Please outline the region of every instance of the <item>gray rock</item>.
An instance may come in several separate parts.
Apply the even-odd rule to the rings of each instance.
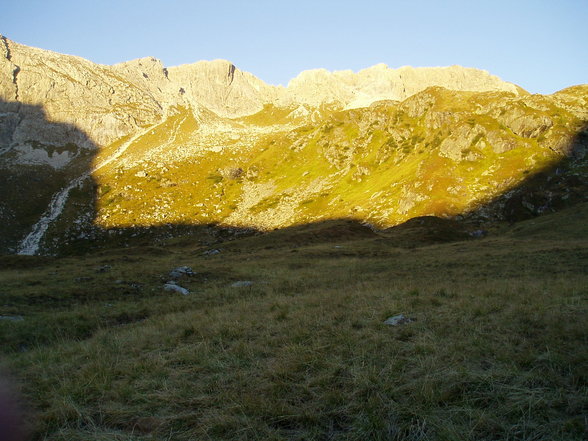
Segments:
[[[210,249],[212,250],[208,250],[204,252],[203,251],[203,255],[215,255],[220,253],[221,251],[218,249]]]
[[[388,318],[384,323],[385,324],[392,326],[396,326],[405,324],[415,321],[412,319],[407,317],[402,314],[398,314],[400,315],[393,316]]]
[[[164,290],[177,292],[183,295],[187,295],[190,294],[189,290],[178,285],[174,282],[172,281],[168,281],[164,286]]]
[[[471,148],[476,146],[480,142],[482,137],[488,131],[482,126],[477,124],[473,127],[466,123],[465,123],[458,126],[451,135],[445,138],[441,143],[439,149],[441,155],[449,158],[455,161],[468,160],[475,160],[475,157],[468,157],[469,153],[471,153]]]
[[[535,138],[545,132],[553,126],[553,121],[548,117],[537,111],[533,112],[530,108],[524,108],[514,107],[504,114],[498,117],[498,121],[508,127],[517,135],[527,138]]]
[[[250,281],[238,281],[231,284],[231,287],[238,288],[252,286],[254,282]]]
[[[21,316],[0,316],[0,321],[12,321],[16,322],[17,321],[24,321],[24,318]]]
[[[173,279],[178,279],[182,277],[183,276],[193,276],[196,274],[192,269],[191,267],[186,266],[182,266],[174,269],[169,273],[169,277]]]

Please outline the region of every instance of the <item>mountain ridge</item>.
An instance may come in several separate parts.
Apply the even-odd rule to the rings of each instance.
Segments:
[[[398,69],[392,69],[381,64],[357,72],[317,69],[302,72],[290,81],[287,88],[267,84],[252,74],[238,69],[228,60],[200,61],[179,66],[165,67],[161,61],[149,56],[112,65],[98,64],[78,56],[60,54],[56,52],[22,45],[1,36],[4,43],[3,70],[17,72],[12,81],[2,80],[0,96],[4,101],[12,100],[34,105],[43,104],[50,118],[60,122],[75,124],[91,135],[96,143],[103,145],[134,131],[143,124],[152,123],[163,117],[164,109],[176,104],[208,108],[223,117],[239,117],[257,113],[267,103],[284,107],[303,105],[319,106],[325,103],[331,103],[345,108],[366,107],[375,101],[390,99],[401,100],[430,86],[453,84],[453,89],[478,91],[505,90],[519,95],[519,88],[482,70],[452,66],[439,68],[413,68],[405,66]],[[138,122],[125,121],[125,115],[97,115],[99,109],[112,108],[120,105]],[[85,106],[95,107],[93,114],[85,118],[72,116]],[[93,95],[113,95],[105,102],[88,95],[84,90],[93,90]],[[372,83],[374,70],[385,76],[375,87]],[[128,102],[144,103],[143,109],[129,109]],[[81,95],[81,99],[68,102],[63,96],[72,96]],[[20,82],[22,91],[18,97],[17,87]],[[411,80],[403,83],[402,74]],[[80,87],[74,87],[68,82],[79,83]]]
[[[76,57],[25,47],[4,38],[0,88],[0,185],[23,196],[0,199],[0,220],[12,226],[2,239],[0,249],[56,253],[62,245],[103,235],[109,231],[175,225],[214,225],[263,231],[338,218],[350,218],[383,229],[420,216],[457,217],[475,213],[481,219],[500,219],[533,216],[582,199],[586,180],[588,86],[575,86],[548,96],[530,94],[483,71],[459,67],[390,69],[382,64],[359,71],[305,71],[286,88],[269,85],[223,59],[167,68],[152,56],[105,67]],[[517,189],[535,175],[545,176],[521,196]]]

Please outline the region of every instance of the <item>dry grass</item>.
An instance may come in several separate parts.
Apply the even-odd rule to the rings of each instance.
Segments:
[[[442,242],[452,237],[432,234],[426,223],[417,242],[418,225],[381,234],[361,232],[349,223],[309,226],[215,245],[222,253],[208,257],[188,239],[174,245],[113,250],[74,259],[1,258],[2,314],[24,315],[24,322],[0,322],[0,336],[5,364],[21,382],[26,399],[35,410],[33,439],[56,440],[493,440],[580,440],[586,437],[588,350],[585,320],[588,304],[587,238],[584,223],[586,206],[576,210],[524,223],[475,241]],[[193,292],[188,297],[162,290],[167,272],[178,265],[190,265],[199,275],[179,282]],[[383,325],[385,318],[401,312],[415,321],[395,328]],[[232,288],[232,281],[253,280],[251,287]],[[108,263],[109,271],[95,271]]]

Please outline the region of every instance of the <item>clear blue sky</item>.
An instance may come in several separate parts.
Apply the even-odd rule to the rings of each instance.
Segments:
[[[549,93],[574,84],[588,83],[588,0],[471,0],[467,1],[419,0],[294,1],[266,0],[159,0],[91,0],[4,0],[0,21],[0,33],[20,43],[84,57],[98,63],[109,64],[146,56],[159,57],[167,67],[206,59],[225,58],[269,83],[285,84],[302,70],[321,67],[331,70],[350,69],[355,71],[382,62],[392,67],[460,65],[485,69],[534,93]]]

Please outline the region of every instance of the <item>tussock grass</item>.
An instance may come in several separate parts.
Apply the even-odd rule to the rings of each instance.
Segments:
[[[586,434],[588,351],[585,319],[588,306],[587,238],[580,216],[570,216],[570,224],[551,239],[546,233],[567,219],[565,213],[524,223],[481,240],[440,243],[406,243],[406,228],[379,235],[357,235],[352,241],[324,231],[301,243],[296,229],[219,244],[221,254],[205,257],[197,247],[168,248],[168,252],[129,256],[118,250],[74,259],[62,258],[17,268],[18,259],[1,271],[3,314],[23,315],[23,322],[0,322],[4,365],[17,377],[36,416],[30,420],[37,440],[192,440],[197,439],[258,440],[582,440]],[[169,269],[187,264],[200,274],[178,282],[193,292],[187,297],[161,290]],[[382,321],[401,312],[415,321],[398,327],[387,327]],[[236,280],[253,280],[251,287],[233,288],[229,285]],[[105,261],[112,267],[108,272],[95,272]]]

